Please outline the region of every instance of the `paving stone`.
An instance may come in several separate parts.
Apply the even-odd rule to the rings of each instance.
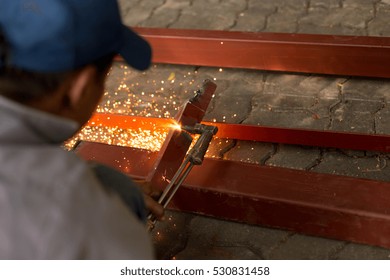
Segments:
[[[149,18],[145,20],[140,24],[139,23],[140,26],[149,27],[164,27],[166,28],[173,24],[178,18],[180,15],[180,10],[175,9],[171,9],[168,5],[168,7],[164,6],[160,6],[160,7],[156,9],[152,17]]]
[[[262,81],[263,77],[261,72],[249,71],[236,71],[229,69],[220,69],[201,67],[198,71],[198,76],[204,79],[209,79],[213,81],[217,84],[217,89],[211,105],[205,116],[205,120],[233,123],[240,123],[246,119],[252,108],[252,97],[262,90]]]
[[[134,1],[121,0],[120,3],[121,10],[122,12],[123,22],[125,25],[134,26],[140,25],[140,24],[151,16],[152,11],[163,4],[164,0],[150,0]]]
[[[189,257],[191,255],[202,256],[204,253],[204,258],[234,259],[237,255],[241,258],[246,257],[248,259],[262,259],[264,254],[266,254],[275,247],[290,234],[289,232],[237,223],[225,221],[204,217],[198,216],[191,221],[191,233],[189,237],[188,244],[185,250],[177,255],[177,258]],[[236,256],[228,254],[233,251],[232,248],[236,248],[235,251]]]
[[[337,8],[341,8],[342,6],[342,1],[338,0],[310,0],[309,12],[311,9],[315,9],[320,8],[328,11],[331,9]]]
[[[343,0],[343,7],[347,7],[356,8],[358,9],[363,7],[366,8],[373,8],[374,4],[378,3],[380,1],[376,0]]]
[[[196,216],[194,215],[185,213],[181,213],[176,211],[171,211],[167,210],[165,216],[165,220],[157,222],[155,227],[151,233],[151,235],[155,248],[155,252],[157,259],[169,259],[173,258],[176,254],[182,251],[186,247],[189,234],[188,227],[191,220]]]
[[[191,6],[191,0],[167,0],[161,5],[154,9],[151,16],[140,24],[140,26],[151,27],[169,27],[177,21],[181,15],[182,9],[187,8]]]
[[[230,11],[235,11],[236,13],[240,13],[246,10],[248,5],[246,0],[222,0],[224,1],[219,1],[219,3],[217,4],[220,9]],[[198,0],[196,1],[194,1],[194,5],[199,5],[199,4]],[[204,5],[203,8],[205,7]]]
[[[295,128],[318,129],[326,129],[329,125],[329,121],[325,118],[319,118],[318,115],[309,110],[285,110],[273,109],[267,110],[260,107],[254,107],[250,115],[245,121],[244,123],[278,127]]]
[[[329,106],[337,103],[337,99],[330,98],[338,95],[337,81],[328,79],[314,78],[308,75],[282,75],[272,74],[267,76],[265,83],[264,90],[255,96],[252,100],[252,111],[244,123],[284,127],[311,128],[326,129],[329,124]],[[322,98],[322,96],[329,96],[329,98]]]
[[[338,35],[365,35],[366,31],[366,23],[373,18],[373,5],[368,6],[359,6],[359,8],[352,7],[336,8],[329,11],[319,8],[315,8],[309,9],[308,15],[302,17],[299,22],[299,32],[306,33],[331,34]]]
[[[379,111],[375,116],[375,132],[379,134],[383,134],[390,135],[390,127],[389,123],[390,117],[390,105],[388,102],[386,106],[386,107]]]
[[[315,104],[311,107],[309,109],[311,113],[312,111],[312,117],[315,119],[322,120],[323,125],[324,125],[323,129],[328,130],[331,126],[331,122],[332,122],[331,118],[332,110],[341,102],[340,99],[326,98],[319,98]]]
[[[128,15],[130,9],[135,6],[138,5],[141,0],[118,0],[118,4],[122,15],[123,20],[125,20]]]
[[[354,78],[349,80],[342,85],[342,93],[345,100],[351,100],[374,101],[381,101],[385,100],[390,101],[390,84],[388,80],[384,79],[358,79]]]
[[[287,145],[279,144],[276,153],[271,157],[267,160],[266,164],[270,166],[284,167],[293,169],[306,170],[315,164],[316,164],[317,160],[321,157],[321,152],[319,148],[313,147],[315,148],[309,147],[303,147],[292,145]]]
[[[263,164],[274,152],[274,146],[270,143],[265,143],[250,141],[237,141],[237,144],[230,150],[224,154],[224,159],[228,160],[246,162],[256,164]]]
[[[390,250],[382,248],[363,245],[351,243],[349,243],[339,252],[335,255],[336,260],[337,259],[344,260],[389,260],[390,258]]]
[[[251,32],[258,32],[263,31],[266,27],[267,18],[272,14],[276,12],[276,6],[270,6],[258,5],[262,2],[257,1],[253,2],[254,1],[249,1],[247,9],[239,13],[234,26],[230,30],[246,31]]]
[[[277,8],[279,4],[283,1],[276,1],[268,0],[264,1],[252,0],[248,0],[248,11],[252,11],[250,10],[257,11],[259,14],[264,15],[269,15],[273,13],[277,12]]]
[[[307,2],[303,0],[287,1],[262,1],[258,3],[263,4],[268,11],[266,15],[266,25],[263,31],[270,32],[285,32],[292,33],[297,31],[298,21],[299,17],[306,12]]]
[[[195,259],[210,260],[256,260],[263,259],[246,247],[234,246],[230,247],[220,246],[211,245],[202,247],[203,243],[194,243],[181,252],[177,254],[174,258],[178,260],[191,260]]]
[[[330,129],[336,131],[345,131],[367,133],[375,133],[375,115],[383,106],[383,102],[364,102],[356,100],[348,100],[335,106],[333,110],[332,116],[332,120],[331,124]]]
[[[390,167],[388,163],[388,155],[382,155],[380,154],[374,157],[360,157],[352,156],[352,157],[337,151],[329,151],[324,153],[322,160],[319,165],[314,168],[313,167],[313,171],[323,173],[342,175],[383,181],[390,182]]]
[[[387,2],[382,1],[376,6],[377,8],[376,15],[374,19],[368,23],[368,31],[370,36],[390,36],[390,24],[388,18],[389,20],[390,14],[390,4],[388,0],[385,1]]]
[[[310,22],[303,21],[299,26],[298,31],[297,33],[310,34],[336,35],[362,36],[366,36],[366,32],[364,29],[360,29],[342,26],[321,26],[315,25]]]
[[[334,12],[330,13],[328,17],[324,18],[324,22],[325,26],[328,25],[334,25],[332,26],[338,25],[356,29],[366,29],[366,23],[372,19],[374,15],[374,9],[371,5],[369,6],[359,6],[358,8],[352,7],[344,7],[343,9],[335,10]]]
[[[342,79],[337,80],[329,78],[323,77],[317,77],[307,74],[294,74],[272,73],[268,73],[266,77],[264,92],[266,94],[278,94],[300,96],[305,96],[309,97],[318,96],[322,96],[321,92],[328,90],[328,94],[331,96],[337,96],[338,92],[338,88],[337,87],[338,83],[342,81]],[[329,89],[333,87],[333,90]],[[331,95],[332,90],[333,92]]]
[[[219,4],[219,1],[194,1],[196,4],[189,7],[183,8],[180,16],[175,23],[171,24],[170,27],[175,28],[182,28],[184,27],[190,29],[226,30],[230,28],[228,27],[234,26],[237,14],[237,11],[233,10],[226,10],[222,13],[219,13],[217,8]],[[202,17],[199,16],[201,13]]]
[[[264,31],[269,32],[290,33],[296,33],[298,29],[298,17],[296,16],[292,16],[279,13],[275,13],[277,14],[273,14],[269,15]]]
[[[321,238],[302,235],[293,235],[287,239],[285,243],[280,245],[279,247],[273,250],[270,254],[266,256],[268,260],[269,259],[273,259],[278,260],[278,259],[289,260],[291,259],[296,260],[314,260],[329,259],[330,255],[339,250],[339,248],[343,247],[345,242],[328,239]]]
[[[339,8],[330,12],[318,7],[310,9],[309,15],[302,16],[299,21],[298,33],[319,34],[346,35],[365,35],[365,23],[368,19],[365,17],[361,16],[357,18],[348,14],[350,11],[343,10],[342,13]],[[345,21],[342,20],[347,13],[350,18]],[[335,19],[336,15],[339,18]],[[355,25],[357,21],[359,24]],[[335,15],[336,11],[338,13]]]
[[[237,141],[232,139],[225,139],[214,137],[210,144],[205,156],[211,158],[215,158],[222,159],[224,158],[224,154],[235,146]]]
[[[301,109],[301,110],[309,108],[313,106],[317,103],[317,98],[314,96],[306,96],[286,95],[282,93],[278,94],[266,94],[258,95],[254,98],[252,102],[253,106],[262,107],[262,108],[271,110],[276,109],[284,110]]]

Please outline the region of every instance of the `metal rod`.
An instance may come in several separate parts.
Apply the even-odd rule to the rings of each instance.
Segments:
[[[165,189],[163,193],[160,197],[158,201],[159,205],[160,203],[164,209],[166,208],[173,197],[182,184],[189,174],[191,170],[194,165],[189,159],[191,157],[187,157],[183,162],[178,170],[175,174],[173,179],[172,180]],[[147,218],[147,223],[148,231],[154,230],[153,229],[157,221],[157,218],[151,213],[150,213]]]
[[[160,203],[161,205],[165,198],[169,193],[172,188],[176,183],[179,177],[182,173],[189,161],[187,158],[181,165],[179,169],[177,171],[174,176],[171,180],[167,186],[164,190],[158,201],[159,205]]]
[[[163,207],[166,208],[169,203],[172,199],[174,195],[182,184],[189,174],[191,170],[194,165],[195,164],[189,163],[189,165],[185,168],[184,172],[177,183],[174,187],[172,191],[171,191],[169,196],[165,201],[163,204]]]

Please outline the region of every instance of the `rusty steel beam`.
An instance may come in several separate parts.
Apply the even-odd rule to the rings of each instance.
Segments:
[[[350,177],[316,173],[275,167],[270,167],[231,161],[210,159],[206,158],[201,166],[196,166],[170,204],[170,208],[220,218],[260,225],[286,229],[301,233],[385,247],[390,249],[390,183]],[[119,169],[123,171],[132,177],[141,178],[146,178],[157,158],[158,154],[131,148],[110,146],[103,144],[83,142],[77,149],[77,153],[86,159],[98,161]]]
[[[382,37],[352,36],[275,33],[260,33],[227,31],[148,28],[137,27],[133,29],[149,41],[153,49],[153,62],[186,65],[255,69],[277,71],[353,76],[375,77],[390,78],[390,37]]]
[[[383,152],[390,152],[390,135],[375,135],[354,133],[300,129],[284,128],[262,126],[224,123],[202,122],[207,125],[213,125],[218,127],[217,137],[241,140],[255,141],[309,146],[326,147],[357,150],[367,150]],[[125,129],[161,130],[165,129],[174,121],[170,119],[123,116],[108,114],[95,114],[87,125],[94,126],[119,127]]]

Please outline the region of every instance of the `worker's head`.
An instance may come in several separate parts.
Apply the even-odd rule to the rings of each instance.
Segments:
[[[106,75],[115,54],[120,53],[130,66],[139,70],[144,70],[149,66],[151,59],[151,50],[148,43],[122,24],[118,7],[117,0],[0,0],[0,94],[16,101],[41,109],[47,108],[45,102],[61,101],[71,112],[58,112],[59,108],[51,108],[52,112],[84,123],[102,95]],[[78,117],[73,109],[81,110]],[[52,100],[54,95],[59,100]]]

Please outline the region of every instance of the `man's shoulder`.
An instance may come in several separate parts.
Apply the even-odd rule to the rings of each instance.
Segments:
[[[143,227],[124,205],[118,197],[106,192],[89,164],[74,154],[58,148],[43,147],[25,148],[18,150],[0,151],[0,161],[2,165],[0,175],[0,191],[3,195],[4,201],[0,198],[0,209],[4,210],[0,215],[0,225],[8,233],[2,232],[9,238],[9,242],[0,242],[0,249],[8,244],[13,244],[13,249],[19,248],[25,258],[29,246],[34,253],[40,246],[48,251],[42,255],[31,255],[31,258],[136,258],[148,258],[152,256],[150,244],[144,231]],[[85,248],[85,256],[78,256],[80,247]],[[26,242],[34,237],[36,242]],[[6,226],[11,222],[14,226],[10,227]],[[71,239],[74,245],[68,244]]]

